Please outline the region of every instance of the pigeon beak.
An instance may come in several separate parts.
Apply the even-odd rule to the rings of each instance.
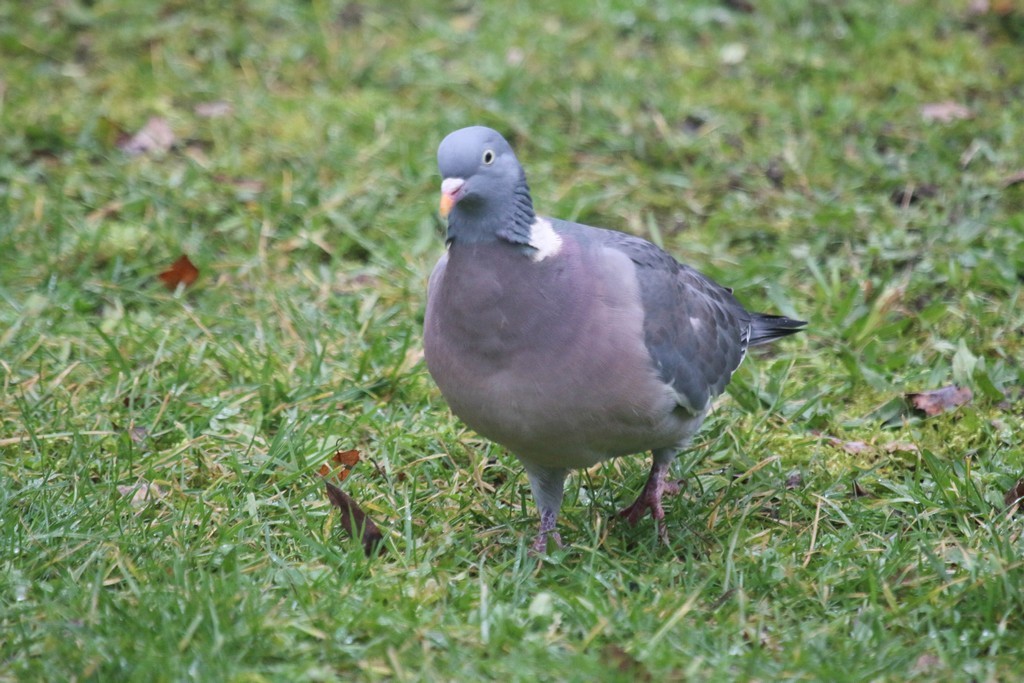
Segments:
[[[447,178],[442,182],[441,189],[442,195],[440,201],[439,212],[442,218],[447,218],[451,210],[461,197],[461,191],[465,184],[465,180],[461,178]]]

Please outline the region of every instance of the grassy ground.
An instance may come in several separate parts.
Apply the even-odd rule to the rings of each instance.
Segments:
[[[651,2],[550,3],[543,13],[509,3],[227,2],[202,10],[179,0],[0,4],[0,680],[1012,680],[1019,676],[1024,600],[1021,523],[1002,499],[1024,469],[1020,436],[1024,309],[1024,184],[1010,182],[1024,167],[1024,70],[1021,15],[970,15],[961,2],[779,2],[775,3]],[[442,248],[434,151],[445,132],[476,122],[505,130],[525,163],[540,211],[648,236],[737,291],[745,303],[810,319],[811,331],[750,359],[677,469],[690,483],[668,506],[674,548],[660,547],[650,521],[631,529],[613,517],[645,481],[643,457],[612,463],[571,478],[562,529],[570,549],[539,561],[524,552],[535,521],[527,487],[515,460],[453,419],[419,361],[425,277]],[[370,560],[343,533],[316,471],[336,447],[361,449],[364,458],[343,486],[385,529],[387,554]],[[927,421],[907,412],[902,394],[957,382],[975,391],[972,403]],[[177,140],[168,152],[129,155],[119,147],[151,117],[165,119]],[[202,271],[196,285],[170,293],[155,277],[184,252]],[[951,121],[932,120],[921,106],[946,102]]]

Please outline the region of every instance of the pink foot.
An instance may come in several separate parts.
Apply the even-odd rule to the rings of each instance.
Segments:
[[[680,491],[679,483],[665,481],[665,477],[668,471],[668,464],[655,462],[643,490],[633,504],[618,513],[632,525],[636,525],[644,515],[646,511],[650,510],[652,518],[657,521],[659,537],[664,543],[669,544],[667,525],[664,520],[665,514],[662,504],[662,497],[666,494],[674,495]]]
[[[548,541],[549,539],[553,540],[559,549],[564,548],[560,535],[556,529],[557,517],[557,513],[553,511],[541,511],[541,521],[539,530],[531,547],[531,552],[536,555],[547,553]]]
[[[536,536],[531,548],[531,552],[535,555],[545,554],[547,551],[549,539],[554,541],[558,549],[565,548],[558,532],[553,531],[542,531]]]

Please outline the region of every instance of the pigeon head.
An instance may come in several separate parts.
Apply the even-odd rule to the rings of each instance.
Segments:
[[[511,147],[499,133],[489,128],[474,126],[452,132],[442,142],[438,150],[438,166],[443,179],[441,189],[440,214],[448,219],[448,240],[468,243],[501,240],[518,244],[529,244],[530,227],[535,219],[531,198],[523,170]]]

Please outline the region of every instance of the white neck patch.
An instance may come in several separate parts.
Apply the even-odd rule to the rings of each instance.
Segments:
[[[554,230],[550,222],[537,216],[530,229],[529,245],[537,250],[530,257],[535,262],[539,262],[558,253],[562,246],[562,239]]]

